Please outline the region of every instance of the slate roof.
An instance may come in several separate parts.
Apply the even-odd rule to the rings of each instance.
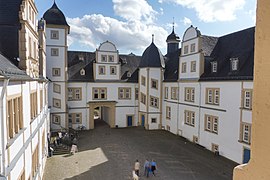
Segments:
[[[165,67],[164,78],[164,82],[176,82],[178,79],[179,60],[179,57],[181,53],[181,49],[178,49],[178,50],[172,53],[167,54],[165,57]]]
[[[60,25],[64,25],[69,26],[66,21],[66,19],[63,13],[57,6],[55,2],[54,3],[51,8],[46,11],[43,16],[43,17],[46,21],[47,24]]]
[[[95,60],[95,53],[93,52],[86,52],[72,51],[68,51],[68,76],[69,82],[94,82],[93,69],[93,63]],[[141,57],[133,54],[128,54],[130,55],[119,55],[119,60],[121,64],[121,80],[127,82],[138,82],[138,68]],[[85,75],[81,75],[80,73],[81,69],[85,69]],[[79,56],[83,56],[85,60],[79,60]],[[128,71],[131,75],[131,77],[128,77]]]
[[[0,75],[10,79],[26,80],[30,80],[32,78],[26,74],[26,72],[21,70],[13,64],[4,56],[0,53]]]
[[[216,45],[211,53],[210,57],[206,58],[205,63],[205,72],[201,75],[200,81],[228,80],[253,80],[254,53],[254,39],[255,27],[250,28],[233,33],[220,37],[219,37]],[[239,62],[239,67],[237,71],[231,71],[231,62],[230,58],[238,58]],[[218,68],[216,73],[211,73],[211,62],[217,61],[217,68]]]
[[[202,40],[202,50],[204,54],[204,56],[210,56],[214,48],[215,47],[218,40],[218,37],[215,37],[203,35],[201,36]]]
[[[20,6],[22,2],[22,0],[1,0],[0,3],[0,52],[11,61],[16,65],[18,65],[18,61],[15,59],[20,56],[19,55],[19,50],[18,52],[19,47],[18,43],[19,41],[18,32],[21,27],[20,24],[19,20],[19,16]]]
[[[146,49],[143,53],[141,61],[139,65],[140,68],[147,67],[165,67],[164,58],[161,52],[160,51],[153,42],[146,48]]]
[[[166,42],[171,41],[176,41],[180,42],[180,40],[179,36],[175,34],[174,29],[173,27],[172,33],[167,37]]]

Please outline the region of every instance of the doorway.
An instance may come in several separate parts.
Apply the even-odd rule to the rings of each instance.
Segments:
[[[133,115],[127,115],[127,127],[132,127],[133,125]]]
[[[244,148],[243,153],[243,163],[248,163],[250,158],[250,149],[246,148]]]

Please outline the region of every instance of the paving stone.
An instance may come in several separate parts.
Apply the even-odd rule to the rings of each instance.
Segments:
[[[46,180],[95,180],[125,180],[132,179],[132,171],[137,158],[141,164],[140,180],[146,179],[167,180],[231,180],[233,169],[237,164],[229,160],[219,156],[214,156],[212,152],[195,145],[178,136],[162,130],[154,131],[147,131],[141,128],[125,128],[111,129],[105,124],[99,121],[93,130],[79,132],[78,146],[79,152],[74,155],[59,155],[48,158],[43,179]],[[155,159],[157,163],[157,169],[156,176],[151,175],[148,179],[143,174],[143,164],[146,159]]]

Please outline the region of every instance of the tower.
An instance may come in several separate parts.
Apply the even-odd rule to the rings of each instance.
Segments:
[[[139,124],[143,126],[147,129],[160,129],[162,125],[162,86],[163,76],[165,65],[163,56],[160,51],[156,46],[152,40],[152,43],[147,47],[142,56],[141,61],[139,65],[139,101],[140,99],[139,108]]]
[[[48,102],[51,109],[52,129],[61,129],[61,127],[68,128],[67,115],[68,112],[66,103],[67,101],[67,41],[67,37],[70,28],[66,21],[65,17],[61,10],[57,6],[55,1],[51,8],[44,13],[43,17],[46,22],[46,31],[47,39],[46,50],[47,54],[46,71],[47,76],[50,80],[49,88],[49,92]]]
[[[167,38],[166,40],[167,44],[167,54],[175,52],[177,49],[178,51],[180,39],[179,36],[176,35],[174,31],[174,24],[173,22],[173,27],[172,32]]]

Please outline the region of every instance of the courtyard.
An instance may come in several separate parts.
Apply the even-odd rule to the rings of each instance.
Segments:
[[[95,130],[83,131],[79,132],[78,145],[79,152],[74,155],[58,155],[48,158],[47,161],[43,179],[46,180],[74,179],[83,180],[125,180],[132,179],[132,171],[137,158],[141,164],[140,175],[140,179],[175,180],[232,180],[233,169],[237,164],[220,156],[216,156],[211,152],[178,136],[172,134],[163,130],[147,131],[140,127],[110,129],[108,125],[99,120],[95,124]],[[157,163],[157,169],[155,177],[151,175],[147,179],[143,174],[143,166],[145,159],[154,159]]]

